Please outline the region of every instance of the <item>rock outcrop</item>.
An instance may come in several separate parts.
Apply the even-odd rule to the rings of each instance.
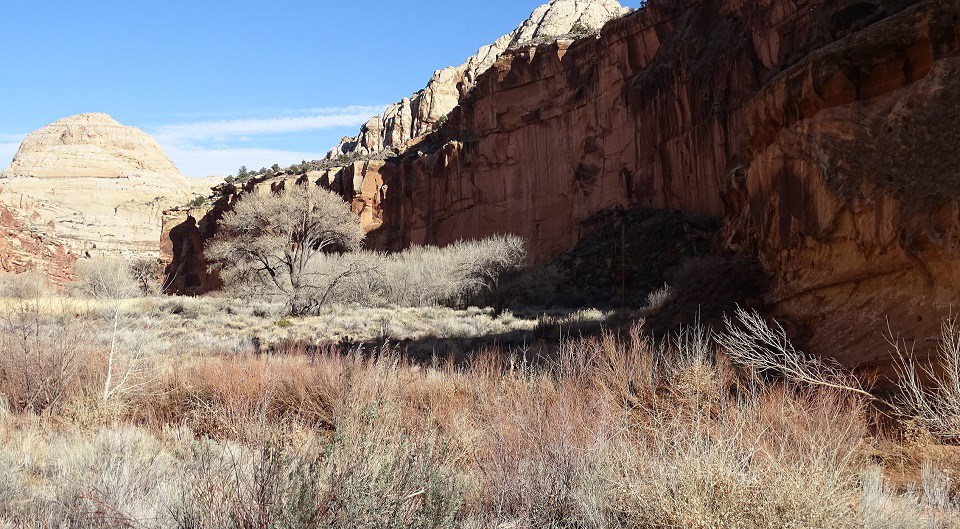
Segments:
[[[326,155],[329,160],[352,154],[365,155],[389,149],[403,150],[413,141],[433,131],[457,105],[461,96],[472,89],[478,77],[485,72],[508,50],[536,42],[597,32],[607,21],[630,12],[616,0],[553,0],[538,8],[512,32],[485,46],[459,66],[436,71],[423,90],[390,106],[382,115],[371,118],[354,138],[345,138]]]
[[[63,285],[72,279],[72,269],[77,257],[70,252],[47,226],[37,224],[31,219],[25,217],[17,210],[0,203],[0,272],[17,274],[29,272],[35,272],[46,276],[53,285]]]
[[[794,323],[812,352],[840,355],[850,365],[880,365],[888,359],[887,323],[920,349],[927,347],[960,292],[960,185],[960,158],[957,154],[960,42],[960,6],[955,2],[895,0],[794,2],[790,1],[678,0],[660,2],[605,27],[600,38],[537,47],[500,59],[451,115],[449,125],[419,153],[408,153],[398,164],[382,214],[384,226],[373,235],[381,247],[399,247],[416,243],[440,244],[507,231],[525,235],[537,257],[544,260],[572,246],[582,235],[583,221],[596,211],[619,206],[637,206],[721,218],[727,248],[759,256],[775,278],[768,309]]]
[[[79,255],[156,255],[163,210],[187,202],[195,191],[207,194],[206,190],[195,189],[194,183],[184,177],[153,139],[138,129],[121,125],[106,114],[82,114],[61,120],[33,132],[24,140],[13,161],[0,178],[0,186],[5,190],[0,197],[7,205],[55,226],[58,238],[63,240]]]
[[[886,2],[847,2],[829,9],[824,28],[835,42],[818,47],[765,83],[746,108],[747,131],[738,160],[725,182],[728,243],[759,255],[779,280],[769,300],[778,314],[803,323],[809,332],[809,349],[840,355],[845,362],[866,365],[882,364],[889,358],[888,329],[909,348],[922,352],[936,345],[942,319],[953,313],[960,291],[960,97],[960,2]]]
[[[103,112],[77,115],[59,120],[28,135],[10,165],[3,173],[3,178],[22,177],[49,178],[127,178],[134,175],[154,178],[157,186],[176,188],[182,186],[183,177],[156,141],[138,129],[122,125]]]
[[[888,361],[887,324],[920,352],[934,344],[940,322],[960,294],[960,155],[956,153],[960,119],[960,3],[933,0],[661,0],[604,26],[598,38],[558,41],[506,52],[463,93],[443,128],[410,143],[410,148],[375,171],[352,172],[353,191],[378,188],[377,197],[365,202],[379,225],[368,237],[368,245],[389,249],[511,232],[527,237],[534,260],[546,261],[572,248],[584,235],[586,221],[599,212],[615,208],[642,208],[717,219],[723,249],[759,259],[773,277],[765,308],[788,322],[811,352],[837,356],[848,365],[882,366]]]

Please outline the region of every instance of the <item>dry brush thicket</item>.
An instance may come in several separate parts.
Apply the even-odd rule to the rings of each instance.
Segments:
[[[318,305],[333,303],[350,303],[369,306],[429,307],[434,306],[463,307],[472,303],[483,303],[491,306],[499,313],[504,307],[501,281],[508,274],[518,271],[525,257],[524,242],[520,237],[509,235],[499,235],[476,241],[460,241],[444,247],[415,246],[398,253],[388,253],[365,251],[350,254],[321,256],[317,262],[317,268],[326,272],[317,274],[318,283],[325,285],[326,296]]]
[[[293,314],[304,314],[324,298],[324,287],[315,276],[326,277],[325,271],[316,269],[317,258],[330,251],[350,251],[359,249],[364,233],[350,207],[336,194],[315,186],[295,186],[282,192],[254,193],[245,195],[220,219],[218,235],[206,245],[205,254],[215,265],[226,285],[238,286],[257,293],[283,296]]]
[[[244,195],[221,220],[218,235],[205,247],[205,254],[230,291],[267,300],[282,300],[292,315],[314,314],[330,304],[392,305],[421,307],[438,305],[455,306],[482,301],[501,311],[505,305],[500,280],[519,269],[525,257],[524,241],[517,236],[501,235],[478,241],[462,241],[444,248],[416,247],[394,254],[359,250],[364,235],[357,218],[339,195],[315,186],[294,186],[291,190]]]
[[[878,407],[852,375],[803,356],[782,340],[782,332],[742,312],[719,337],[693,326],[665,345],[653,344],[639,331],[565,341],[552,356],[535,358],[526,350],[488,350],[465,362],[411,363],[397,349],[286,349],[269,356],[184,336],[143,334],[155,317],[131,318],[132,301],[117,300],[122,318],[114,323],[114,300],[85,300],[34,295],[4,301],[0,393],[4,398],[0,427],[0,523],[9,527],[136,528],[303,527],[550,527],[721,528],[725,527],[926,528],[951,527],[960,522],[954,477],[960,455],[948,444],[955,430],[950,407],[956,338],[942,347],[943,366],[924,367],[904,350],[902,369],[919,379],[935,375],[936,384],[914,387],[909,376],[896,406],[902,415]],[[104,397],[111,371],[119,389]]]

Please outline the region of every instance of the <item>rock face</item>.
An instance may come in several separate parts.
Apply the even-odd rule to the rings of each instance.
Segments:
[[[808,350],[860,366],[881,366],[888,361],[887,324],[920,352],[934,344],[940,322],[960,295],[960,17],[960,3],[931,0],[661,0],[604,26],[599,38],[564,40],[505,53],[477,79],[444,126],[374,171],[349,169],[353,191],[379,189],[365,204],[379,225],[367,238],[370,245],[388,250],[421,243],[439,244],[511,231],[528,239],[534,259],[544,261],[570,249],[583,237],[585,222],[599,212],[619,207],[678,212],[720,221],[721,247],[758,258],[773,276],[766,309],[791,322]]]
[[[837,42],[816,49],[766,83],[746,108],[747,135],[740,152],[742,165],[735,166],[726,181],[727,229],[729,243],[758,254],[780,280],[770,300],[778,312],[808,325],[811,350],[841,353],[852,350],[845,361],[868,365],[883,363],[891,352],[883,337],[889,327],[909,347],[922,351],[936,343],[941,319],[952,313],[960,291],[960,95],[960,2],[849,2],[832,10],[827,27]]]
[[[138,129],[124,126],[103,113],[89,113],[65,118],[31,133],[24,141],[10,166],[3,173],[3,178],[20,177],[53,178],[127,178],[131,176],[154,177],[158,186],[181,187],[183,177],[156,141]]]
[[[152,138],[136,128],[123,126],[105,114],[82,114],[57,121],[32,133],[24,141],[10,166],[3,172],[0,183],[5,191],[0,196],[8,206],[37,217],[43,223],[54,223],[58,235],[79,255],[157,255],[156,241],[160,233],[162,210],[187,202],[194,190],[191,182],[184,177]]]
[[[399,247],[415,243],[443,243],[508,231],[525,235],[541,260],[571,247],[582,235],[582,222],[596,211],[619,206],[638,206],[722,218],[725,247],[759,256],[776,280],[768,299],[770,311],[796,323],[811,352],[840,355],[850,365],[883,364],[889,356],[885,322],[922,350],[960,293],[960,157],[956,152],[960,103],[960,6],[955,2],[895,0],[794,2],[786,0],[664,0],[605,27],[600,38],[546,45],[502,58],[482,77],[423,156],[411,152],[399,163],[384,205],[384,226],[372,235],[381,247]]]
[[[35,272],[45,275],[54,285],[63,285],[72,278],[71,273],[76,258],[46,226],[38,225],[15,209],[7,207],[0,202],[0,271],[7,273],[16,273]]]
[[[382,116],[375,116],[362,127],[358,136],[345,139],[327,154],[328,160],[353,154],[364,155],[388,149],[404,149],[412,141],[434,130],[457,105],[461,95],[472,89],[478,77],[489,69],[508,49],[538,41],[598,31],[609,20],[630,12],[616,0],[552,0],[538,8],[512,32],[499,38],[493,43],[482,48],[458,67],[448,67],[436,72],[423,90],[390,106]]]

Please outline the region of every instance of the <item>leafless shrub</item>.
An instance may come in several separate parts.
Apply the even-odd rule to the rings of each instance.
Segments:
[[[380,295],[385,303],[403,306],[422,306],[458,304],[461,300],[463,286],[456,272],[461,265],[462,259],[452,247],[440,248],[431,246],[411,247],[401,253],[379,256],[379,264],[382,274],[373,288],[371,302]]]
[[[342,253],[320,253],[310,258],[298,274],[299,288],[296,299],[299,314],[315,314],[323,307],[330,304],[356,304],[370,306],[392,305],[405,307],[460,306],[470,303],[490,302],[497,310],[502,309],[504,299],[501,283],[504,277],[519,268],[525,256],[523,239],[515,236],[497,236],[475,241],[462,241],[445,247],[415,246],[401,252],[391,254],[371,251],[361,251]],[[255,280],[253,293],[269,297],[280,290]],[[250,282],[240,281],[249,288]]]
[[[326,252],[337,250],[358,250],[364,234],[357,218],[340,196],[316,186],[295,186],[290,190],[277,193],[247,194],[221,220],[218,235],[207,244],[205,254],[215,265],[227,285],[260,293],[278,295],[286,298],[291,314],[302,314],[307,312],[323,287],[317,285],[311,276],[319,272],[315,267],[316,258]]]
[[[76,278],[75,287],[81,295],[99,299],[124,299],[138,296],[142,293],[138,282],[131,273],[131,263],[122,259],[87,259],[78,261],[74,271]]]
[[[737,309],[732,317],[724,317],[726,331],[717,335],[717,340],[734,362],[759,374],[770,374],[780,376],[793,383],[822,387],[828,389],[845,391],[884,405],[888,407],[893,407],[864,389],[860,380],[841,367],[824,359],[815,358],[798,351],[791,342],[782,326],[778,322],[768,323],[758,312]]]
[[[53,408],[40,416],[0,413],[0,518],[15,526],[184,528],[245,527],[575,527],[579,528],[646,527],[793,527],[941,529],[960,523],[950,452],[935,461],[890,469],[897,486],[884,475],[887,455],[874,452],[887,441],[870,429],[870,399],[802,360],[753,363],[768,377],[735,370],[726,360],[726,347],[760,340],[757,354],[791,350],[775,326],[753,323],[720,347],[705,326],[690,327],[667,342],[652,342],[636,328],[624,337],[611,332],[565,342],[556,359],[532,362],[527,350],[491,350],[462,365],[410,363],[394,349],[360,350],[279,348],[276,355],[231,352],[170,356],[148,392],[117,391],[108,402],[123,404],[115,414],[75,428]],[[99,384],[68,389],[60,401],[71,403],[92,388],[98,401],[107,341],[100,341],[101,351],[81,351],[79,363],[92,365]],[[414,309],[360,309],[359,319],[377,327],[377,315],[422,314]],[[198,317],[221,300],[182,300]],[[343,317],[343,307],[323,310],[331,318]],[[916,476],[911,484],[900,481],[911,472]],[[924,462],[938,452],[923,450]],[[461,311],[489,315],[492,310]]]
[[[960,498],[952,497],[950,491],[953,481],[950,476],[927,461],[922,465],[920,482],[901,494],[884,476],[882,467],[870,467],[864,473],[862,480],[864,526],[868,529],[922,529],[955,527],[960,521]]]
[[[142,295],[158,295],[162,290],[159,276],[160,264],[157,259],[145,258],[136,259],[128,263],[129,275],[133,281],[139,288]]]
[[[56,483],[58,501],[47,507],[47,520],[52,526],[121,528],[142,526],[145,521],[158,526],[170,524],[165,503],[170,502],[168,481],[173,477],[174,466],[170,454],[162,450],[156,437],[143,430],[131,428],[113,428],[99,432],[87,443],[80,446],[62,441],[53,445],[54,454],[59,463],[55,471],[59,478]]]
[[[187,453],[193,478],[184,482],[185,501],[174,508],[175,527],[272,527],[279,526],[295,528],[328,527],[385,528],[422,527],[441,529],[453,526],[454,517],[460,506],[460,486],[452,475],[447,452],[440,444],[427,440],[410,438],[397,430],[391,418],[377,417],[378,411],[372,406],[356,417],[344,417],[330,443],[318,451],[295,452],[274,437],[257,441],[253,448],[200,444]]]
[[[99,315],[105,325],[105,340],[107,347],[101,370],[103,374],[100,400],[102,405],[107,405],[114,396],[135,391],[148,383],[150,367],[147,360],[143,343],[136,343],[137,332],[132,332],[131,323],[125,319],[125,305],[129,299],[142,295],[141,285],[132,277],[130,264],[124,260],[112,259],[79,261],[76,269],[77,285],[81,293],[96,301]]]
[[[354,303],[369,304],[370,284],[375,281],[380,271],[380,263],[379,254],[370,252],[353,252],[342,254],[330,254],[319,256],[304,272],[304,283],[311,286],[305,290],[302,300],[305,313],[315,313],[322,307],[331,303],[349,304]]]
[[[900,340],[891,340],[894,350],[895,367],[899,376],[899,393],[897,401],[906,419],[913,421],[940,440],[955,442],[960,440],[960,320],[951,316],[942,323],[941,336],[935,357],[927,364],[918,364],[912,351],[908,350]]]
[[[726,527],[811,527],[858,528],[858,513],[851,500],[856,497],[848,480],[851,461],[841,456],[856,454],[856,442],[844,445],[840,458],[801,455],[804,449],[816,449],[819,439],[801,430],[796,438],[772,434],[755,437],[755,427],[794,433],[797,425],[754,416],[756,404],[726,400],[722,404],[723,415],[712,421],[704,414],[695,415],[692,423],[682,426],[668,415],[656,415],[650,427],[661,431],[647,443],[639,442],[637,449],[618,452],[619,467],[626,473],[621,479],[627,490],[618,495],[617,510],[638,527],[680,527],[703,528]],[[840,408],[835,410],[848,420],[849,416]]]
[[[82,371],[83,354],[93,335],[85,322],[74,317],[58,294],[43,276],[35,274],[3,275],[0,284],[5,298],[0,303],[0,375],[0,393],[3,397],[4,405],[17,412],[26,411],[41,412],[57,408],[63,404],[68,392],[75,391]]]
[[[467,280],[468,292],[475,295],[482,292],[488,293],[492,298],[493,307],[497,313],[502,312],[504,305],[504,293],[501,287],[501,282],[506,275],[519,270],[526,257],[526,247],[523,239],[514,235],[498,235],[481,240],[461,242],[458,249],[466,255],[471,257],[462,264],[460,271]]]
[[[22,274],[6,273],[0,273],[0,298],[23,299],[34,299],[52,294],[52,289],[44,275],[36,272],[27,272]]]
[[[38,412],[56,408],[63,404],[68,392],[75,390],[83,369],[84,355],[93,335],[89,326],[83,321],[73,317],[66,309],[55,302],[38,298],[32,299],[21,299],[3,305],[0,309],[0,345],[4,353],[0,356],[0,391],[13,411],[28,410]]]
[[[664,306],[664,305],[670,298],[672,294],[672,287],[665,283],[662,287],[650,293],[647,299],[647,306],[652,310],[656,310]]]
[[[416,246],[395,254],[363,252],[360,257],[367,263],[363,273],[355,275],[362,283],[354,283],[348,295],[339,295],[340,299],[368,304],[384,304],[419,307],[437,305],[458,306],[473,302],[482,302],[484,296],[500,312],[503,306],[504,298],[501,285],[504,278],[522,265],[525,257],[525,244],[522,238],[511,235],[501,235],[474,241],[461,241],[444,247]]]

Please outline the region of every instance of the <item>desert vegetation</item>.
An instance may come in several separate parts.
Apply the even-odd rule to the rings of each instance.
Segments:
[[[55,296],[40,283],[8,286],[2,312],[4,363],[0,369],[0,520],[10,527],[532,527],[765,527],[938,528],[960,523],[954,475],[960,461],[952,443],[955,422],[944,402],[958,398],[950,383],[960,340],[953,324],[946,324],[941,356],[929,367],[902,350],[902,369],[918,378],[935,372],[941,385],[914,387],[910,377],[887,399],[894,407],[879,406],[871,386],[846,370],[809,358],[790,346],[781,329],[746,311],[730,316],[727,327],[715,333],[700,325],[681,329],[667,342],[646,339],[641,324],[588,337],[568,337],[551,349],[489,347],[457,362],[444,356],[417,362],[395,345],[305,347],[292,340],[260,354],[242,341],[210,340],[209,323],[192,328],[160,319],[161,311],[189,320],[228,300],[112,299],[102,293],[117,292],[91,273],[70,296]],[[275,324],[283,306],[244,308]],[[104,395],[111,372],[117,391]],[[181,330],[167,334],[150,326]]]
[[[339,280],[319,265],[319,256],[331,250],[349,251],[358,249],[365,234],[346,203],[334,193],[315,186],[296,186],[291,190],[282,193],[248,194],[220,220],[218,236],[208,244],[205,250],[207,257],[218,264],[217,268],[225,283],[263,295],[283,296],[292,314],[304,314],[325,300],[327,291]]]
[[[229,187],[239,187],[255,181],[259,181],[283,175],[295,175],[302,176],[311,171],[318,171],[343,167],[359,161],[384,160],[398,155],[399,153],[396,149],[388,147],[384,150],[370,153],[350,152],[331,159],[313,160],[309,161],[305,160],[285,167],[275,164],[269,168],[265,167],[258,169],[249,169],[245,166],[240,167],[235,175],[230,175],[225,178],[224,184],[219,187],[218,193]]]
[[[512,235],[495,236],[479,241],[462,241],[443,248],[417,246],[395,254],[360,250],[364,233],[349,206],[336,194],[316,186],[296,186],[291,190],[277,193],[249,194],[240,199],[234,209],[221,218],[219,234],[207,245],[205,253],[233,293],[284,303],[291,315],[315,314],[329,304],[390,305],[411,307],[444,306],[459,307],[478,302],[488,302],[499,314],[504,308],[502,280],[520,269],[525,257],[524,240]]]
[[[743,306],[651,334],[648,320],[655,307],[686,303],[705,269],[722,269],[709,259],[648,296],[649,307],[629,313],[584,309],[554,312],[505,310],[503,289],[516,289],[525,251],[522,239],[506,236],[387,254],[364,250],[357,220],[339,197],[313,187],[246,197],[223,218],[221,234],[207,249],[230,289],[201,299],[159,296],[149,261],[82,261],[74,283],[56,290],[34,274],[0,278],[0,527],[136,528],[318,528],[322,527],[517,528],[945,528],[960,525],[958,404],[960,399],[960,325],[946,320],[937,354],[927,360],[891,336],[892,371],[882,380],[803,353],[780,325]]]

